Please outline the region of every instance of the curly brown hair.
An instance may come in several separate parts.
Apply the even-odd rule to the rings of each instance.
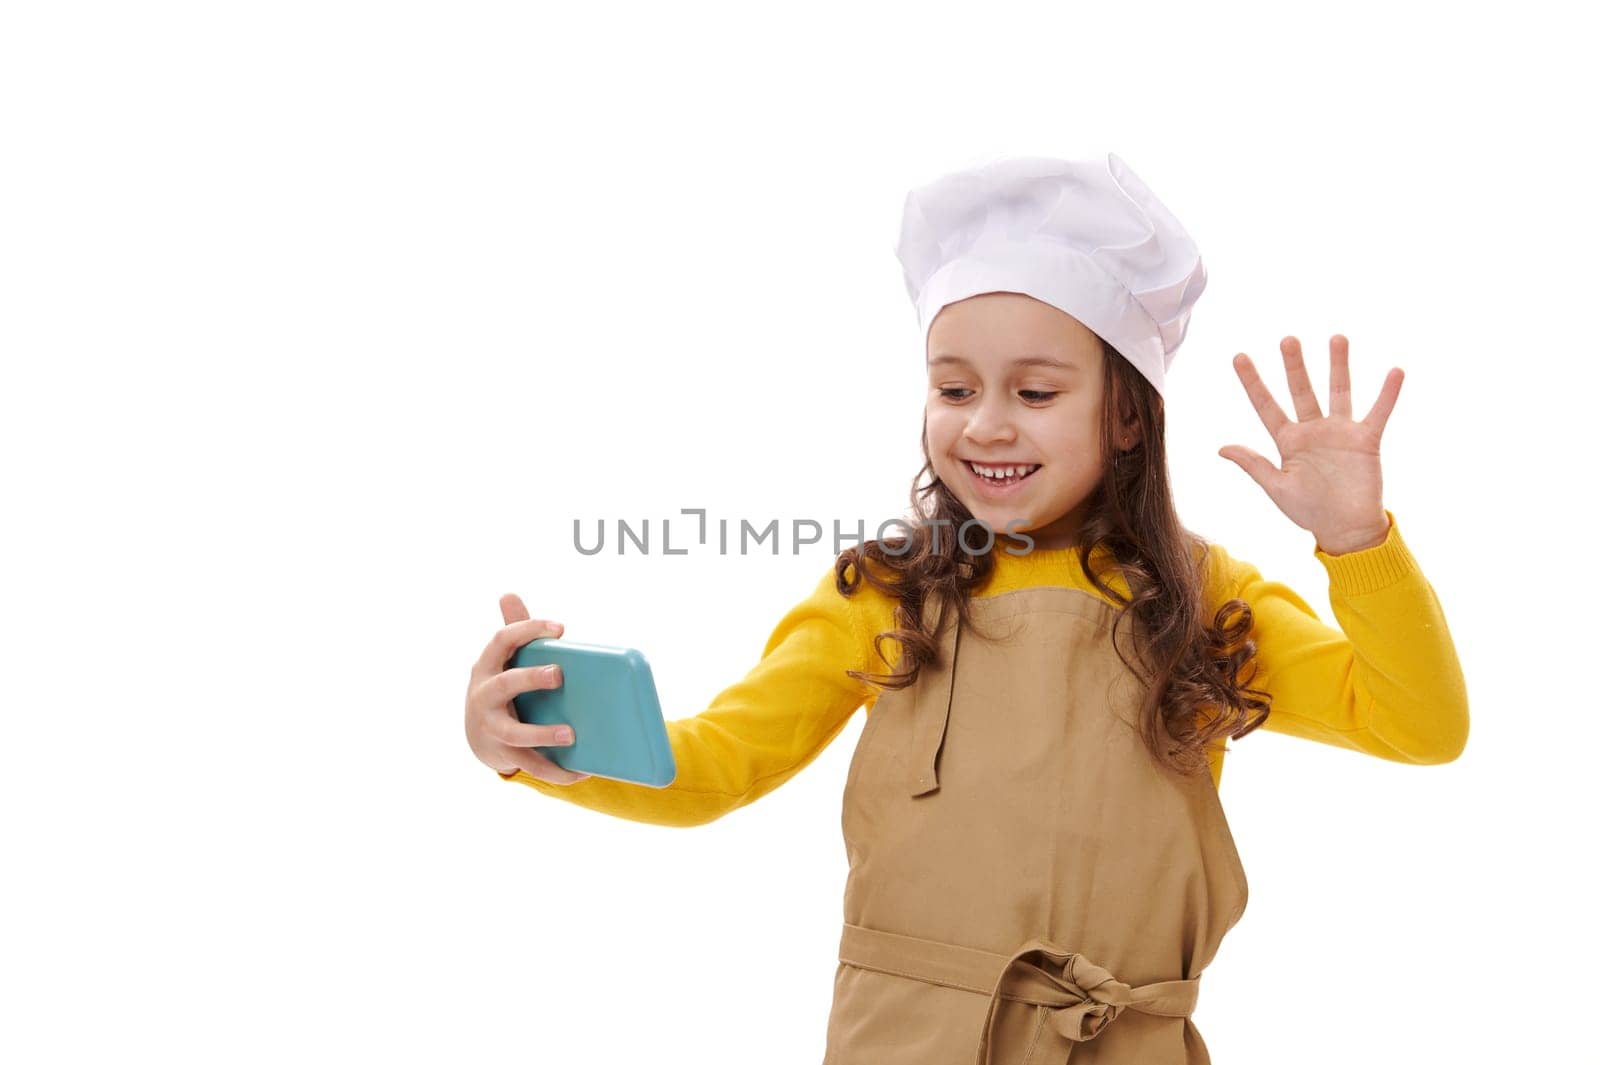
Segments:
[[[1150,678],[1139,714],[1141,735],[1157,765],[1193,775],[1207,770],[1207,750],[1224,735],[1237,740],[1264,723],[1270,710],[1270,694],[1243,686],[1238,673],[1255,655],[1252,610],[1242,598],[1228,599],[1207,623],[1204,598],[1208,542],[1180,525],[1170,492],[1164,437],[1164,405],[1159,392],[1102,337],[1104,387],[1101,414],[1102,472],[1076,539],[1075,556],[1087,580],[1120,607],[1112,628],[1112,643],[1123,663],[1133,669],[1116,641],[1121,622],[1131,614],[1140,635],[1134,650]],[[925,462],[912,481],[909,535],[867,541],[840,552],[835,561],[836,588],[851,596],[864,581],[897,600],[894,629],[874,636],[873,650],[888,665],[882,644],[891,639],[903,648],[898,668],[888,675],[849,670],[851,678],[888,690],[912,685],[924,663],[937,661],[937,634],[946,609],[953,603],[962,625],[970,623],[969,597],[995,567],[992,549],[972,556],[952,532],[974,518],[932,469],[925,413],[921,445]],[[1091,568],[1091,558],[1101,544],[1123,576],[1132,598],[1123,596]],[[1112,440],[1113,427],[1132,420],[1140,427],[1137,445],[1124,453]],[[937,611],[924,628],[924,607],[931,599]],[[937,523],[950,531],[938,536]]]

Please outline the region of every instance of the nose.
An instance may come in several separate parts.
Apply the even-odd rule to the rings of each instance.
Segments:
[[[966,440],[980,447],[1008,441],[1014,439],[1015,433],[1003,394],[983,398],[972,407],[963,434]]]

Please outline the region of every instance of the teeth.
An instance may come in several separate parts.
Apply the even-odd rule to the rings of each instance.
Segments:
[[[983,476],[993,479],[1006,479],[1016,475],[1026,475],[1036,469],[1037,465],[1012,466],[1004,467],[987,467],[972,463],[972,467]]]

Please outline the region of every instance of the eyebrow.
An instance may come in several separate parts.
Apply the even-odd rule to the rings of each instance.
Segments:
[[[1011,365],[1020,367],[1031,366],[1041,366],[1064,370],[1081,371],[1082,367],[1075,363],[1071,363],[1043,356],[1028,356],[1014,360]],[[953,354],[940,354],[930,359],[928,364],[930,368],[940,363],[951,362],[970,365],[968,360]]]

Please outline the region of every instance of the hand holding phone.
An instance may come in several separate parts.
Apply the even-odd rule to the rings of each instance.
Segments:
[[[466,700],[466,735],[470,747],[479,760],[508,778],[519,770],[552,784],[572,784],[587,778],[588,774],[572,772],[554,763],[536,748],[549,745],[570,744],[573,740],[560,738],[558,726],[524,724],[517,719],[511,700],[520,691],[553,687],[562,683],[558,670],[527,669],[513,670],[504,668],[518,646],[540,636],[559,636],[564,629],[559,622],[530,618],[521,598],[510,593],[499,600],[505,626],[496,632],[471,670]]]

